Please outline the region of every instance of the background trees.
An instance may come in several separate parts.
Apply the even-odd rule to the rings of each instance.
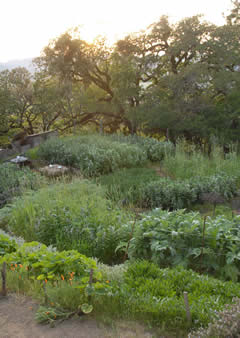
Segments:
[[[89,123],[108,132],[120,130],[133,133],[141,131],[148,133],[158,133],[169,136],[173,140],[182,135],[196,142],[208,141],[210,135],[215,134],[224,142],[234,141],[238,139],[240,125],[239,98],[240,47],[239,2],[233,0],[233,7],[226,19],[226,24],[219,27],[205,22],[201,16],[186,18],[175,24],[171,24],[165,15],[143,31],[129,35],[118,41],[113,47],[109,47],[101,37],[91,44],[81,39],[81,34],[77,30],[67,32],[49,43],[40,57],[35,60],[38,70],[33,77],[23,68],[0,72],[0,113],[1,125],[0,130],[2,134],[17,128],[26,129],[29,133],[56,128],[62,131],[72,131]]]

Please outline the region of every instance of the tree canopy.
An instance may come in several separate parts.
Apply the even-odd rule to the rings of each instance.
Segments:
[[[72,130],[90,124],[103,127],[106,132],[114,132],[120,130],[133,133],[141,131],[148,133],[160,133],[174,140],[180,135],[192,140],[208,140],[211,134],[215,134],[224,142],[234,141],[238,139],[240,128],[239,86],[240,82],[240,28],[239,21],[240,5],[239,1],[233,1],[233,6],[223,26],[216,26],[207,22],[200,16],[195,16],[181,20],[175,24],[171,24],[167,16],[163,16],[144,30],[137,33],[129,34],[110,48],[102,37],[97,39],[91,44],[83,40],[79,31],[75,30],[68,31],[52,41],[44,49],[41,56],[34,61],[38,68],[33,78],[24,68],[18,68],[11,71],[0,72],[0,112],[1,126],[0,133],[5,133],[14,128],[26,129],[31,132],[56,128],[62,131]]]

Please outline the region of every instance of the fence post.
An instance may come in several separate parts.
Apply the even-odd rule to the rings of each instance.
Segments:
[[[6,262],[3,262],[2,271],[1,270],[2,282],[2,296],[7,296],[6,280]]]
[[[205,244],[205,234],[206,222],[207,216],[204,216],[203,229],[202,241],[201,256],[201,267],[204,267],[202,266],[203,264],[203,252]]]
[[[191,314],[190,309],[188,298],[188,294],[187,292],[183,292],[184,298],[184,300],[186,312],[187,319],[190,325],[192,322],[192,318]]]
[[[93,279],[93,270],[91,267],[90,274],[88,285],[90,285],[90,287],[92,287]],[[91,295],[92,294],[88,295],[88,302],[92,301],[91,300]]]

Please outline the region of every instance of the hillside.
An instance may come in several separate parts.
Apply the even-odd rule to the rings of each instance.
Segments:
[[[24,59],[19,59],[11,60],[7,62],[3,63],[0,63],[0,71],[7,69],[11,70],[18,67],[24,67],[30,71],[32,73],[34,73],[35,70],[33,65],[32,62],[33,58],[28,58]]]

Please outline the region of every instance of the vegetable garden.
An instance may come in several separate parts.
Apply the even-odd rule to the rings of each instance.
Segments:
[[[57,163],[79,169],[83,177],[43,178],[39,173],[6,164],[0,165],[0,189],[3,200],[0,211],[0,225],[4,231],[0,235],[0,264],[6,263],[7,290],[27,293],[37,298],[42,305],[35,316],[38,321],[53,324],[59,319],[66,319],[76,314],[100,314],[114,318],[129,318],[142,321],[157,328],[161,333],[174,334],[181,331],[185,335],[194,330],[212,326],[219,337],[217,322],[226,306],[236,306],[240,291],[240,265],[240,219],[237,208],[232,208],[232,201],[239,199],[240,167],[240,158],[233,148],[226,156],[216,144],[210,157],[182,140],[175,145],[164,141],[138,136],[113,135],[109,136],[91,135],[81,135],[48,140],[37,149],[31,150],[28,155],[45,161],[49,164]],[[189,308],[184,301],[184,293],[187,293]]]

